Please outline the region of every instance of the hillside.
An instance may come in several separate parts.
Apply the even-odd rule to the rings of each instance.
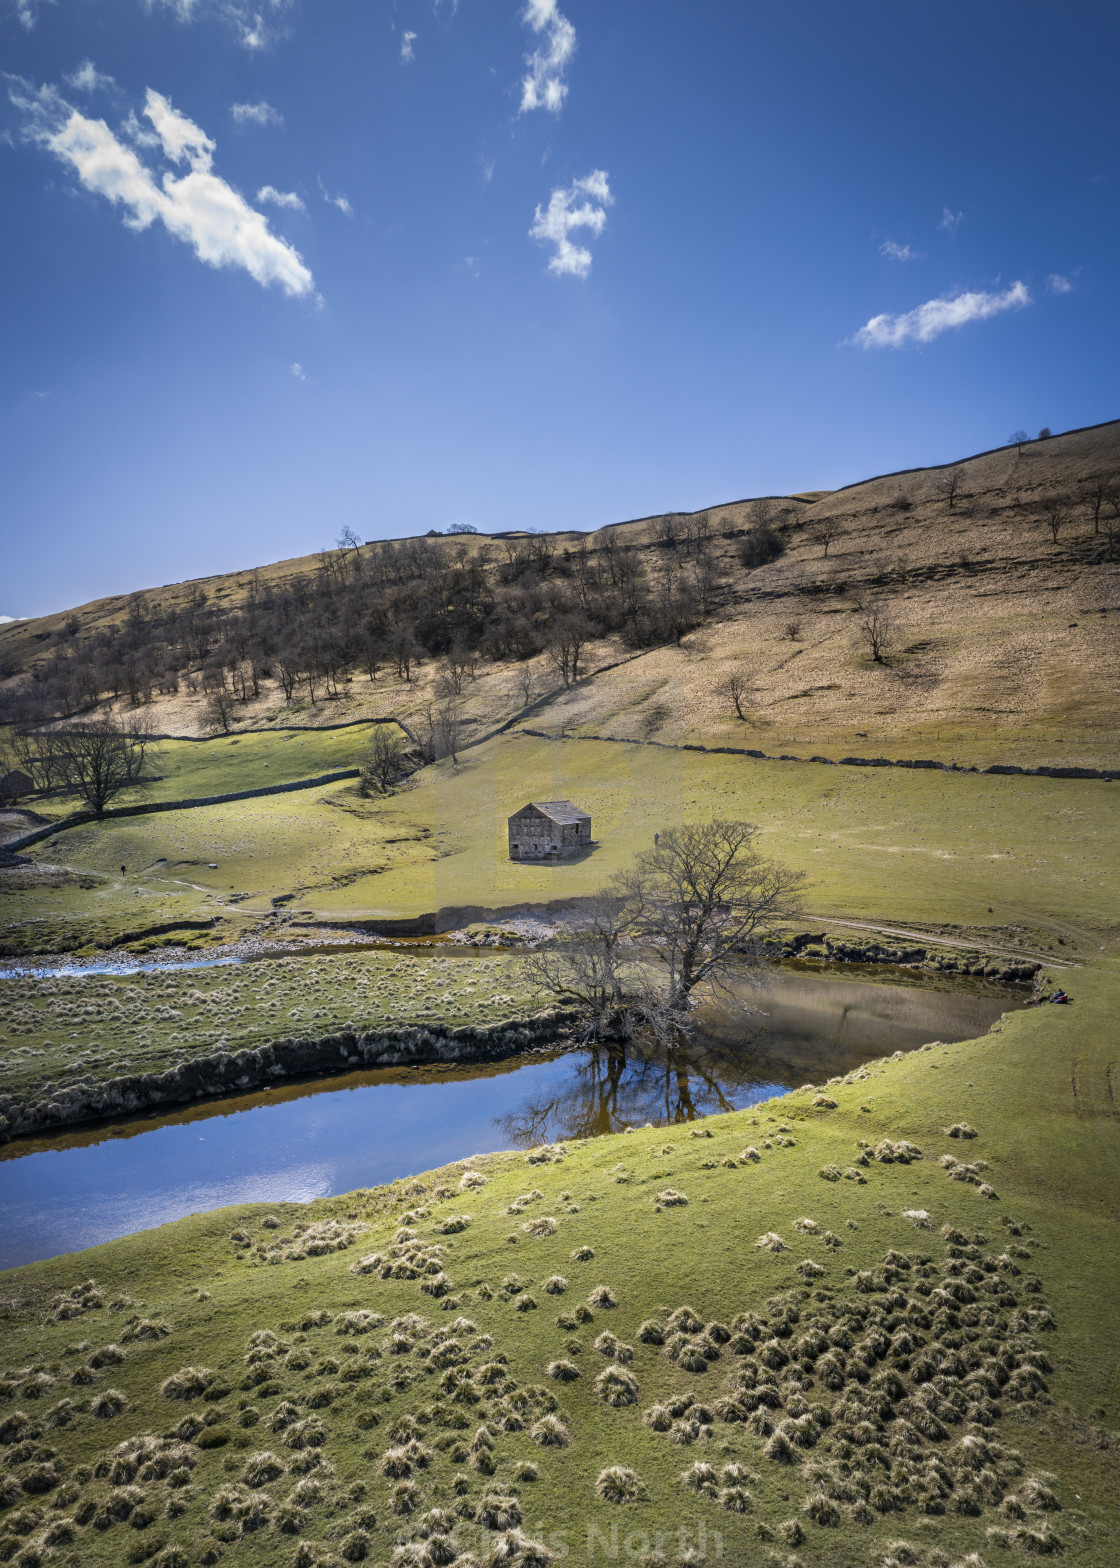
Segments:
[[[777,752],[791,746],[872,754],[882,748],[970,762],[1011,761],[1114,765],[1119,758],[1120,426],[1113,422],[939,468],[879,477],[837,492],[732,504],[618,524],[589,535],[460,536],[381,543],[90,604],[71,612],[0,628],[1,697],[9,718],[89,711],[95,698],[128,713],[138,706],[157,731],[194,736],[213,728],[213,691],[220,682],[230,729],[290,724],[322,725],[390,715],[421,723],[452,658],[463,658],[458,703],[466,737],[478,736],[529,708],[536,723],[646,739],[728,741]],[[550,650],[558,624],[578,618],[587,642],[569,689]],[[321,669],[291,671],[288,696],[278,664],[288,638],[313,642]],[[862,627],[872,611],[885,626],[885,646],[875,660]],[[747,684],[741,721],[723,685],[736,669]],[[97,690],[72,688],[77,670],[107,670]],[[447,609],[431,615],[432,596],[444,596]]]

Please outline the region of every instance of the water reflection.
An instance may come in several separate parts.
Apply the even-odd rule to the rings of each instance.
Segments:
[[[764,994],[746,998],[760,1010],[746,1018],[725,1010],[701,1010],[687,1044],[670,1049],[633,1044],[540,1055],[481,1067],[392,1069],[359,1072],[191,1105],[160,1117],[135,1117],[43,1138],[17,1140],[0,1150],[0,1268],[81,1248],[191,1213],[244,1201],[304,1201],[421,1172],[485,1150],[596,1136],[631,1125],[676,1125],[707,1114],[742,1108],[791,1087],[845,1073],[865,1060],[929,1041],[971,1038],[984,1033],[1006,1008],[1025,1002],[993,984],[900,983],[870,974],[860,981],[782,969]]]

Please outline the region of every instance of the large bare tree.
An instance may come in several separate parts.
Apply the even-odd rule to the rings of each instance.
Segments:
[[[729,992],[733,980],[759,977],[763,934],[769,923],[797,912],[803,875],[760,853],[757,827],[744,821],[716,819],[708,822],[667,828],[654,835],[654,844],[565,924],[557,939],[533,952],[527,960],[530,974],[543,989],[584,1011],[589,1036],[611,1031],[624,1033],[640,1023],[666,1038],[685,1025],[695,990],[702,985]]]
[[[407,743],[402,735],[389,725],[379,725],[359,762],[361,771],[359,788],[362,795],[374,793],[388,794],[401,783],[410,771]]]
[[[81,724],[65,726],[53,732],[60,740],[62,782],[67,788],[80,796],[98,816],[103,814],[110,800],[125,789],[141,782],[145,762],[150,756],[152,748],[151,736],[139,725],[124,726],[112,717]]]

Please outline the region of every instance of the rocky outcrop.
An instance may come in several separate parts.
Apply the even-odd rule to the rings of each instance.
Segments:
[[[0,1095],[0,1140],[105,1118],[123,1116],[186,1103],[206,1097],[267,1086],[287,1078],[344,1072],[363,1067],[393,1067],[439,1063],[477,1063],[494,1061],[564,1039],[578,1018],[574,1011],[552,1010],[530,1017],[503,1021],[489,1026],[415,1027],[392,1031],[343,1032],[316,1039],[283,1039],[260,1047],[202,1057],[159,1072],[125,1075],[101,1083],[86,1079],[58,1086],[44,1085],[40,1098],[23,1102],[12,1095]]]
[[[771,956],[781,958],[813,958],[826,961],[907,967],[942,973],[976,976],[1004,983],[1030,983],[1043,965],[1030,959],[1012,960],[998,956],[985,956],[981,950],[931,950],[919,945],[888,945],[875,940],[860,942],[806,932],[794,935],[783,941],[765,944]]]

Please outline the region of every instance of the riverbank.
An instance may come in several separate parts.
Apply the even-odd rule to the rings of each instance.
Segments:
[[[1027,1560],[1041,1550],[1080,1568],[1112,1568],[1120,1520],[1113,1475],[1120,1410],[1120,1326],[1112,1309],[1120,1120],[1109,1088],[1120,971],[1103,960],[1077,973],[1072,1007],[1018,1011],[980,1040],[930,1047],[690,1128],[653,1129],[456,1162],[419,1178],[306,1205],[247,1203],[5,1275],[8,1475],[20,1486],[0,1520],[0,1543],[13,1554],[61,1540],[94,1565],[136,1555],[170,1564],[386,1561],[398,1543],[450,1542],[445,1558],[486,1549],[501,1526],[507,1562],[533,1561],[529,1539],[581,1562],[606,1558],[613,1531],[674,1561],[721,1536],[723,1560],[875,1568],[890,1554],[922,1564]]]

